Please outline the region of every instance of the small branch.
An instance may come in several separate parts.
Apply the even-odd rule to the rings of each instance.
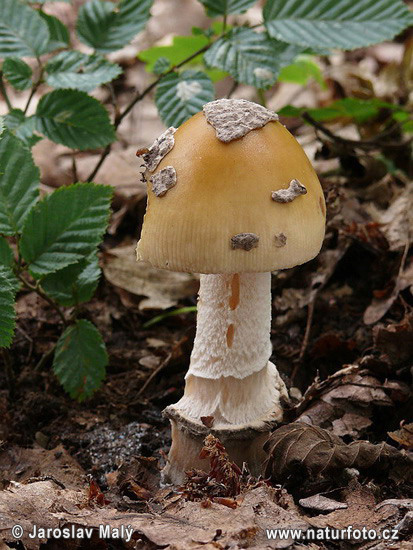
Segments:
[[[89,175],[87,179],[88,182],[92,182],[100,168],[104,162],[106,158],[110,153],[111,152],[112,144],[108,144],[110,145],[107,145],[95,167]]]
[[[239,83],[238,82],[234,80],[234,81],[231,88],[226,97],[228,98],[226,99],[230,99],[237,89],[239,85]]]
[[[172,67],[167,71],[163,73],[153,82],[141,93],[136,96],[126,108],[123,112],[118,115],[115,120],[115,129],[117,128],[125,117],[139,101],[140,101],[157,86],[161,79],[170,74],[199,55],[205,52],[210,48],[211,44],[208,44],[195,52],[178,64]]]
[[[34,371],[40,371],[47,362],[50,358],[51,359],[54,354],[56,346],[54,344],[51,349],[42,355],[42,356],[34,368]]]
[[[307,122],[333,141],[339,143],[345,147],[355,148],[367,150],[375,149],[379,147],[391,149],[404,147],[413,141],[413,137],[403,142],[391,142],[381,141],[381,138],[386,136],[387,132],[382,134],[371,140],[353,140],[344,138],[335,134],[320,122],[315,120],[308,112],[304,112],[301,116]]]
[[[149,85],[140,93],[136,95],[126,108],[120,113],[115,116],[114,124],[115,130],[117,129],[123,120],[129,113],[137,103],[143,99],[157,86],[161,79],[170,74],[199,55],[208,50],[211,44],[208,44],[192,54],[184,60],[163,73]],[[112,145],[110,143],[103,151],[99,160],[87,179],[87,181],[92,181],[101,167],[111,150]]]
[[[21,274],[17,274],[19,279],[27,289],[35,292],[42,298],[54,309],[61,319],[65,327],[67,327],[68,323],[61,309],[57,303],[50,297],[37,285],[33,285],[26,280]]]
[[[257,88],[257,92],[260,104],[264,107],[266,107],[267,106],[264,91],[262,88]]]
[[[40,59],[37,59],[40,71],[39,76],[36,82],[32,88],[32,89],[25,107],[24,110],[24,114],[26,114],[28,110],[32,100],[40,85],[43,79],[43,74],[44,70],[41,64]]]
[[[79,181],[77,167],[75,155],[73,153],[72,158],[72,172],[73,182],[75,183]]]
[[[9,110],[11,110],[14,108],[13,107],[8,96],[7,91],[4,84],[3,76],[3,72],[1,70],[0,73],[0,90],[3,96]]]

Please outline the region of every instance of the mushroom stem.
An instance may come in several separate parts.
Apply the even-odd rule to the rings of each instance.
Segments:
[[[287,397],[285,387],[275,367],[269,360],[271,353],[270,329],[271,321],[271,273],[242,273],[238,274],[217,274],[201,275],[201,280],[198,305],[197,330],[189,368],[187,375],[184,395],[177,404],[167,407],[165,413],[172,421],[172,443],[166,475],[173,483],[183,483],[186,469],[203,466],[198,457],[204,436],[212,432],[225,444],[231,458],[241,466],[243,461],[248,462],[252,473],[259,474],[265,457],[262,446],[273,425],[282,419],[280,396]],[[205,426],[202,417],[212,417]]]

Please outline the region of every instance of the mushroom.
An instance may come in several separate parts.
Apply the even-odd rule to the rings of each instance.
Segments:
[[[170,128],[165,134],[174,141],[154,168],[151,162],[147,171],[148,189],[148,204],[137,252],[138,258],[160,268],[178,271],[201,273],[196,334],[183,397],[164,411],[172,425],[172,444],[165,472],[167,479],[177,484],[182,483],[187,469],[202,468],[203,461],[198,458],[203,439],[210,432],[222,441],[231,457],[238,465],[247,462],[252,473],[259,474],[265,457],[263,446],[271,430],[282,418],[281,398],[287,398],[286,388],[270,358],[272,351],[270,338],[271,316],[271,271],[293,267],[315,258],[321,247],[325,230],[325,201],[316,173],[300,145],[279,121],[276,114],[257,104],[245,100],[222,99],[210,103],[176,130]],[[161,135],[146,155],[149,160],[159,154],[159,142],[165,142]]]

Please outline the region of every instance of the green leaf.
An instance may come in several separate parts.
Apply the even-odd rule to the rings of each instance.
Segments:
[[[30,88],[32,85],[32,70],[22,59],[10,57],[5,59],[2,69],[5,77],[14,88],[18,90],[24,90]]]
[[[15,292],[9,281],[9,270],[0,266],[0,347],[9,347],[13,339],[16,315],[14,306],[15,300]]]
[[[91,396],[100,386],[105,376],[108,363],[108,355],[101,335],[97,328],[87,320],[82,319],[65,329],[57,343],[53,363],[54,372],[65,390],[73,398],[82,401]]]
[[[34,165],[31,153],[21,141],[7,130],[4,130],[0,137],[0,234],[7,235],[14,235],[22,231],[24,222],[31,209],[38,199],[39,169]]]
[[[209,44],[208,38],[203,35],[195,35],[191,36],[177,36],[173,37],[172,44],[167,46],[155,46],[143,51],[138,54],[138,58],[146,63],[146,70],[149,72],[154,72],[155,64],[159,58],[164,58],[168,60],[171,66],[177,65]],[[191,61],[192,64],[202,64],[202,53]]]
[[[13,109],[8,114],[3,117],[4,123],[7,128],[29,148],[33,147],[36,143],[42,139],[41,137],[35,134],[36,128],[36,116],[26,117],[23,111],[19,109]]]
[[[0,57],[36,57],[42,55],[47,50],[47,46],[50,37],[47,25],[36,11],[17,0],[1,0],[0,5]]]
[[[232,14],[238,14],[243,13],[256,3],[257,0],[200,0],[207,10],[208,15],[212,17],[221,15]]]
[[[265,88],[275,83],[281,67],[291,63],[301,49],[294,46],[270,39],[265,33],[257,33],[248,28],[241,27],[232,30],[228,35],[216,41],[205,55],[205,61],[209,66],[213,66],[228,72],[238,82],[254,86],[258,88]]]
[[[143,324],[141,327],[145,329],[158,323],[169,317],[187,313],[196,312],[197,310],[197,306],[188,306],[185,307],[174,309],[163,313],[152,318]]]
[[[0,236],[0,270],[3,270],[3,274],[7,280],[13,291],[15,293],[19,290],[20,286],[20,282],[14,274],[13,270],[14,260],[14,256],[13,252],[5,238]]]
[[[177,127],[193,115],[202,109],[204,104],[214,99],[214,90],[212,82],[206,74],[199,71],[188,70],[181,73],[172,73],[164,77],[157,86],[155,97],[156,106],[163,121],[167,126],[173,126]]]
[[[44,95],[38,104],[36,114],[37,130],[53,141],[75,149],[83,150],[99,148],[107,145],[115,140],[115,132],[105,108],[95,99],[80,91],[74,90],[57,90]]]
[[[272,37],[289,43],[301,45],[307,47],[322,47],[352,49],[391,39],[409,25],[411,21],[411,15],[405,3],[401,0],[334,0],[321,1],[317,0],[283,0],[268,0],[263,10],[265,24],[269,33]]]
[[[42,11],[39,11],[40,16],[41,16],[48,26],[50,37],[49,43],[47,47],[47,53],[52,52],[58,49],[67,47],[70,42],[70,36],[69,29],[57,18],[46,13]]]
[[[9,245],[7,240],[4,237],[0,236],[0,266],[5,267],[10,267],[13,265],[14,257],[13,252]]]
[[[398,113],[406,113],[406,111],[398,105],[389,103],[376,98],[363,100],[357,98],[349,97],[338,100],[323,108],[298,108],[290,105],[286,106],[278,112],[279,115],[284,116],[296,117],[301,116],[304,112],[308,112],[312,118],[320,122],[325,121],[334,120],[340,118],[348,118],[352,119],[356,122],[361,124],[378,115],[382,109],[388,109],[396,120]]]
[[[72,88],[84,91],[90,91],[99,86],[116,78],[122,71],[121,67],[115,63],[111,63],[99,55],[89,55],[76,51],[64,51],[49,60],[45,68],[47,73],[46,82],[51,86],[57,88]]]
[[[169,69],[171,65],[169,60],[165,57],[159,57],[153,66],[153,73],[156,75],[160,75],[165,72]]]
[[[125,46],[138,33],[143,29],[150,16],[150,9],[154,0],[122,0],[116,5],[110,2],[98,0],[92,0],[82,5],[79,10],[76,28],[80,40],[91,47],[100,52],[105,53],[117,50]]]
[[[320,67],[310,56],[300,55],[294,63],[282,68],[279,75],[278,80],[282,82],[286,82],[298,84],[303,86],[307,84],[312,78],[319,84],[322,89],[326,89],[326,84]]]
[[[98,185],[91,183],[78,183],[68,186],[59,188],[51,194],[45,196],[30,212],[27,218],[20,243],[20,250],[23,257],[29,265],[30,272],[36,278],[55,272],[77,262],[94,251],[105,231],[109,217],[112,188],[108,186]]]
[[[98,258],[95,250],[88,257],[84,258],[77,263],[44,277],[42,281],[42,287],[46,292],[50,296],[63,306],[73,306],[90,300],[95,292],[100,278],[101,270],[98,264]]]

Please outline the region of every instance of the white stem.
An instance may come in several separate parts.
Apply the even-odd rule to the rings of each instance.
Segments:
[[[271,324],[271,273],[242,273],[240,274],[217,274],[201,275],[196,335],[187,377],[193,375],[210,379],[217,379],[223,376],[230,376],[241,379],[263,369],[266,365],[271,354],[270,328]]]
[[[209,468],[199,458],[203,440],[208,431],[214,433],[224,444],[231,458],[240,465],[246,460],[254,475],[260,475],[265,454],[263,445],[273,425],[282,419],[281,397],[287,398],[286,388],[275,367],[269,360],[271,353],[270,331],[271,317],[271,273],[245,273],[241,274],[219,274],[201,275],[196,336],[189,369],[187,375],[184,395],[179,402],[166,408],[164,412],[171,420],[172,430],[172,445],[164,475],[175,484],[182,483],[189,468]],[[212,426],[208,426],[204,417],[211,417]]]
[[[245,427],[260,429],[269,422],[281,419],[280,395],[286,396],[285,387],[275,367],[269,360],[271,352],[270,332],[271,316],[271,302],[270,273],[228,275],[201,275],[201,281],[198,306],[197,331],[189,369],[187,375],[184,395],[174,407],[181,415],[198,423],[203,416],[214,416],[214,429],[238,429]]]

